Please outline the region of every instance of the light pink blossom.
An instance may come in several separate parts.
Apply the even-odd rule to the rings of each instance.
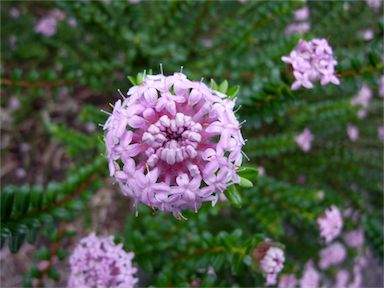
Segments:
[[[280,278],[278,286],[280,288],[295,288],[297,284],[297,280],[295,275],[293,274],[284,274],[280,276]]]
[[[357,94],[351,101],[352,106],[359,105],[361,106],[361,109],[359,109],[358,114],[357,114],[360,119],[363,118],[365,118],[367,114],[369,103],[372,97],[372,91],[368,86],[364,84]]]
[[[300,280],[300,287],[303,288],[315,288],[319,287],[320,281],[320,275],[318,271],[315,268],[312,261],[308,261],[305,266],[304,272],[302,277]]]
[[[347,128],[347,134],[350,140],[353,142],[357,140],[358,140],[359,136],[359,131],[357,127],[353,125],[348,125]]]
[[[310,30],[311,26],[310,23],[306,22],[301,22],[303,23],[292,23],[287,26],[285,30],[285,34],[288,36],[290,36],[294,34],[297,34],[302,35],[306,33]]]
[[[381,142],[384,142],[384,126],[380,126],[380,128],[379,126],[377,130],[378,134],[378,137]]]
[[[141,202],[151,207],[170,212],[179,217],[182,209],[198,210],[203,202],[209,201],[214,205],[228,186],[240,180],[236,172],[242,161],[241,149],[245,142],[241,134],[240,125],[233,111],[236,100],[231,100],[225,95],[211,89],[201,82],[192,82],[181,72],[170,76],[156,75],[148,75],[140,85],[131,87],[128,92],[128,98],[116,102],[112,113],[104,126],[106,132],[105,139],[110,175],[115,177],[124,194],[135,199],[136,203]]]
[[[384,96],[384,76],[381,76],[379,80],[379,96],[383,98]]]
[[[16,19],[17,18],[20,16],[20,10],[15,7],[12,7],[9,12],[9,14],[11,17]]]
[[[294,17],[296,21],[301,21],[306,20],[309,16],[310,12],[308,8],[309,7],[304,7],[299,9],[298,9],[294,11]]]
[[[342,230],[343,224],[343,220],[341,214],[339,210],[336,206],[331,206],[330,208],[325,211],[323,215],[320,216],[317,220],[320,230],[320,235],[324,238],[326,243],[330,242],[334,239],[339,236]]]
[[[349,247],[353,248],[357,248],[361,247],[364,243],[364,231],[362,228],[358,228],[360,229],[353,230],[345,234],[343,238],[344,238],[345,242]]]
[[[116,245],[113,240],[113,237],[98,237],[93,233],[82,239],[74,251],[69,260],[71,271],[68,282],[68,288],[107,287],[115,288],[134,287],[138,280],[135,276],[137,269],[133,267],[132,262],[134,255],[132,252],[128,253],[123,250],[123,244]]]
[[[346,288],[348,283],[349,278],[349,274],[347,270],[343,269],[341,270],[339,270],[336,275],[336,279],[335,288]]]
[[[49,15],[40,19],[39,20],[35,27],[35,32],[49,37],[54,35],[56,33],[57,25],[57,19],[52,16]]]
[[[284,265],[285,258],[283,250],[277,247],[269,247],[269,248],[265,254],[265,255],[260,261],[260,267],[262,271],[265,275],[269,275],[274,274],[276,275],[283,269]],[[274,279],[272,276],[270,279]]]
[[[328,246],[320,251],[320,258],[319,267],[322,269],[326,269],[332,266],[339,264],[344,261],[345,257],[346,259],[347,253],[345,247],[341,244],[337,242]]]
[[[382,0],[366,0],[368,6],[372,8],[374,10],[379,10],[379,9],[381,6]]]
[[[295,137],[295,141],[298,146],[305,152],[308,152],[311,148],[311,144],[313,140],[314,137],[309,128],[305,128],[303,132]]]
[[[326,39],[314,39],[310,41],[300,40],[295,49],[291,51],[290,55],[281,57],[282,61],[291,65],[293,69],[293,73],[296,80],[291,86],[292,90],[297,90],[302,86],[309,89],[312,88],[315,81],[320,81],[321,85],[332,83],[339,86],[340,82],[335,73],[335,66],[337,62],[333,56],[333,52]]]

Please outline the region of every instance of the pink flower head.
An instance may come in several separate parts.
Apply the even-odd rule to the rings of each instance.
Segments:
[[[182,209],[193,209],[197,211],[203,202],[210,201],[214,205],[227,186],[240,180],[235,170],[242,164],[242,147],[245,143],[240,130],[240,125],[233,111],[236,102],[223,94],[211,89],[201,82],[190,81],[183,73],[176,73],[172,76],[148,75],[140,85],[131,87],[127,93],[130,97],[115,103],[113,112],[103,127],[106,131],[105,140],[110,173],[120,185],[123,193],[151,207],[172,213],[178,217]]]
[[[345,242],[349,247],[353,248],[357,248],[361,247],[364,243],[364,230],[361,228],[359,228],[359,229],[351,231],[345,234],[344,237]]]
[[[338,236],[341,232],[343,225],[343,220],[341,214],[339,210],[336,206],[331,206],[330,208],[326,210],[324,214],[317,219],[317,222],[319,226],[320,230],[320,235],[324,238],[326,243],[330,242]]]
[[[306,22],[303,22],[299,23],[292,23],[287,26],[285,30],[285,34],[288,36],[295,34],[303,35],[309,31],[311,27],[310,23]]]
[[[348,125],[347,130],[347,134],[350,140],[354,142],[355,141],[359,138],[359,131],[357,127],[353,125]]]
[[[304,152],[308,152],[311,148],[311,144],[313,140],[313,136],[310,130],[311,129],[305,128],[303,132],[295,137],[295,141],[300,147]]]
[[[300,40],[295,49],[287,56],[282,57],[282,61],[291,65],[293,69],[293,73],[296,80],[291,86],[292,90],[297,90],[302,86],[309,89],[312,88],[315,81],[319,80],[322,86],[331,83],[338,85],[341,83],[335,74],[335,66],[337,62],[333,56],[333,52],[326,39],[314,39],[310,41]]]
[[[343,269],[341,270],[339,270],[336,275],[336,281],[335,288],[343,288],[347,287],[348,282],[349,278],[349,274],[347,270]]]
[[[34,29],[36,33],[44,35],[49,37],[54,35],[56,33],[57,25],[57,19],[54,17],[49,15],[40,19],[39,20]]]
[[[371,29],[365,29],[367,30],[362,30],[358,32],[358,35],[362,38],[367,41],[372,40],[374,37],[374,31]]]
[[[308,261],[305,266],[304,272],[302,277],[300,280],[300,287],[303,288],[315,288],[319,287],[320,281],[320,275],[318,271],[315,268],[312,261]]]
[[[16,19],[17,18],[20,16],[20,10],[15,7],[12,7],[9,12],[9,14],[11,17]]]
[[[283,269],[284,265],[285,258],[283,250],[277,247],[270,247],[265,254],[265,255],[260,261],[260,267],[263,273],[267,275],[274,274],[276,275]]]
[[[294,17],[296,21],[301,21],[306,20],[309,16],[310,12],[308,8],[309,7],[303,7],[303,8],[295,10],[294,13]]]
[[[380,128],[379,126],[377,130],[378,132],[378,137],[381,142],[384,142],[384,126],[380,126]]]
[[[366,0],[368,6],[372,8],[374,10],[379,10],[379,9],[381,6],[382,0]]]
[[[132,266],[132,260],[134,256],[133,252],[128,253],[123,250],[122,244],[116,245],[113,240],[113,236],[107,237],[98,237],[93,233],[82,239],[74,251],[69,260],[71,269],[71,273],[68,282],[68,288],[107,287],[134,287],[138,280],[134,275],[137,269]]]
[[[297,280],[295,275],[293,274],[284,274],[282,275],[281,275],[278,286],[280,288],[293,288],[297,287]]]
[[[331,266],[336,265],[342,262],[346,258],[347,254],[346,250],[343,245],[337,242],[328,246],[320,251],[320,258],[319,267],[322,269],[326,269],[330,267]]]
[[[368,110],[369,103],[372,97],[372,91],[368,86],[364,84],[355,97],[351,100],[351,104],[354,106],[356,105],[360,105],[361,107],[362,108],[358,111],[357,116],[361,119],[366,117]]]
[[[77,27],[77,22],[75,18],[72,17],[68,19],[67,22],[69,26],[73,28]]]
[[[379,96],[383,98],[384,96],[384,76],[381,76],[379,82]]]

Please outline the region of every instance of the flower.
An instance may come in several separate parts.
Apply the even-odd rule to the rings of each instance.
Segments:
[[[350,140],[354,142],[355,141],[359,138],[359,131],[357,127],[353,125],[348,125],[347,128],[347,134]]]
[[[171,212],[176,216],[181,216],[181,210],[188,209],[198,210],[203,202],[210,202],[214,205],[229,185],[241,181],[235,170],[242,164],[242,147],[245,143],[240,130],[240,125],[234,113],[235,100],[230,99],[225,95],[209,88],[204,83],[191,81],[183,73],[176,73],[170,76],[156,75],[147,75],[142,84],[130,88],[126,99],[117,101],[111,114],[104,126],[106,132],[105,139],[110,175],[114,176],[124,194],[133,198],[136,203],[140,202],[162,211]]]
[[[306,22],[301,22],[303,23],[292,23],[287,26],[285,30],[285,34],[288,36],[292,35],[296,33],[297,34],[302,35],[308,32],[310,29],[311,28],[310,23]]]
[[[47,16],[40,19],[39,20],[34,29],[36,33],[41,34],[47,36],[52,36],[56,33],[57,25],[57,19],[51,16]]]
[[[347,287],[347,285],[349,278],[349,274],[347,270],[343,269],[341,270],[339,270],[336,275],[336,282],[335,287],[338,288],[343,288]]]
[[[384,76],[381,76],[379,80],[379,97],[382,97],[383,99],[384,95]]]
[[[298,9],[294,11],[294,17],[296,21],[301,21],[306,20],[309,16],[310,12],[308,8],[309,7],[304,7],[299,9]]]
[[[295,137],[295,141],[300,148],[305,152],[308,152],[311,148],[311,144],[313,140],[313,136],[309,128],[305,128],[302,133],[298,135]]]
[[[381,142],[384,142],[384,126],[380,126],[380,128],[379,126],[377,130],[378,134],[378,137]]]
[[[276,284],[277,280],[277,276],[279,272],[283,269],[285,260],[284,251],[280,248],[275,246],[274,243],[268,241],[262,243],[255,248],[252,254],[253,258],[255,261],[256,265],[264,275],[267,281],[266,285],[272,285]]]
[[[374,10],[379,10],[379,9],[381,5],[382,0],[366,0],[368,6],[372,8]]]
[[[113,236],[107,237],[98,237],[93,233],[82,239],[74,251],[69,260],[71,269],[71,273],[68,282],[68,288],[107,287],[134,287],[138,280],[134,275],[137,269],[132,266],[132,260],[135,255],[131,252],[127,253],[122,249],[122,244],[116,245],[113,240]]]
[[[319,267],[322,269],[326,269],[330,267],[331,266],[336,265],[342,262],[346,258],[347,254],[346,250],[343,245],[337,242],[336,242],[321,250],[320,253],[320,258]]]
[[[362,30],[358,32],[358,36],[367,41],[372,40],[374,37],[374,31],[371,29],[365,29],[367,30]]]
[[[291,52],[289,56],[283,56],[282,61],[291,65],[293,69],[293,73],[296,80],[291,86],[292,90],[297,90],[302,86],[309,89],[312,88],[315,81],[319,80],[322,86],[331,83],[338,85],[341,83],[335,74],[335,66],[337,63],[333,56],[333,52],[326,39],[314,39],[310,41],[300,40],[295,49]]]
[[[341,232],[343,225],[343,220],[341,214],[339,210],[336,206],[331,206],[330,208],[326,210],[324,214],[320,216],[317,220],[320,230],[320,235],[324,238],[326,243],[330,242],[338,236]]]
[[[351,101],[351,105],[353,106],[358,105],[362,106],[362,107],[358,112],[357,116],[361,119],[366,117],[368,109],[369,103],[372,97],[372,91],[368,86],[364,84],[357,94]]]
[[[69,26],[73,28],[77,27],[77,20],[74,18],[72,17],[68,19],[67,22]]]
[[[345,234],[343,238],[344,238],[346,245],[352,248],[356,248],[361,247],[364,243],[364,231],[362,228],[358,228],[360,229],[353,230]]]
[[[305,266],[305,269],[302,277],[300,280],[300,287],[303,288],[314,288],[319,287],[320,278],[320,274],[318,272],[315,268],[312,261],[308,261]]]
[[[282,275],[281,275],[278,286],[280,288],[295,288],[297,284],[297,280],[295,275],[293,274],[284,274]]]
[[[17,18],[20,16],[20,10],[15,7],[13,7],[9,10],[9,14],[11,17],[16,19]]]

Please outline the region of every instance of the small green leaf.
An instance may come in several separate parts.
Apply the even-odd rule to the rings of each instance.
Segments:
[[[59,281],[60,279],[60,275],[56,268],[55,268],[51,266],[47,272],[47,276],[51,279],[55,281]]]
[[[248,166],[241,166],[237,171],[237,173],[240,177],[245,178],[249,180],[253,180],[257,178],[258,174],[258,169],[254,167]]]
[[[253,183],[249,180],[245,178],[241,177],[240,176],[240,181],[239,186],[246,188],[250,188],[253,187]]]
[[[215,80],[211,79],[210,83],[210,87],[214,90],[218,90],[219,89],[217,83],[216,84]]]
[[[240,89],[240,87],[241,86],[237,85],[235,86],[234,86],[228,89],[227,93],[226,93],[230,99],[234,99],[237,95]]]
[[[226,80],[224,80],[220,85],[218,88],[218,91],[224,93],[225,95],[228,89],[228,81]]]
[[[1,217],[2,221],[5,221],[9,217],[12,212],[12,209],[14,201],[14,191],[13,186],[8,186],[2,191],[1,192]]]
[[[136,78],[132,77],[133,76],[128,76],[128,78],[133,85],[137,85],[137,81]]]
[[[242,204],[242,199],[240,194],[237,189],[235,185],[232,185],[228,187],[224,193],[225,195],[228,199],[231,204],[238,208],[241,208]]]

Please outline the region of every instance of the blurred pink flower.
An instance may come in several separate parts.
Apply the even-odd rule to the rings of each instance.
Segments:
[[[16,19],[17,18],[20,16],[20,10],[15,7],[12,7],[9,12],[9,14],[11,17]]]
[[[361,247],[364,243],[364,230],[361,228],[354,230],[349,232],[345,234],[343,238],[344,238],[346,245],[352,248],[357,248]]]
[[[366,0],[368,6],[375,10],[379,10],[379,9],[381,6],[382,0]]]
[[[68,19],[67,22],[69,26],[73,28],[77,27],[77,22],[75,18],[72,17]]]
[[[320,275],[316,269],[315,268],[312,261],[308,261],[305,266],[304,272],[302,277],[300,280],[300,287],[303,288],[315,288],[319,287],[320,281]]]
[[[19,99],[17,98],[19,97],[13,96],[9,99],[8,107],[10,111],[14,111],[19,109],[21,107],[21,103]]]
[[[358,32],[358,35],[364,39],[364,40],[368,41],[373,39],[374,37],[374,31],[371,29],[365,29],[367,30],[362,30]]]
[[[379,95],[380,97],[384,97],[384,76],[381,76],[379,82]]]
[[[384,142],[384,126],[379,126],[377,132],[378,130],[378,137],[381,142]]]
[[[348,125],[347,128],[347,134],[350,140],[354,142],[354,141],[358,140],[359,136],[359,131],[357,127],[353,125]]]
[[[370,101],[372,97],[372,90],[365,84],[364,84],[355,97],[351,100],[351,104],[354,106],[356,105],[360,105],[362,108],[359,110],[357,115],[360,119],[366,117],[369,104]]]
[[[265,176],[266,172],[265,173],[265,168],[261,166],[257,167],[257,169],[260,177],[261,176]]]
[[[305,128],[303,132],[295,137],[295,141],[300,148],[305,152],[308,152],[311,148],[311,144],[314,138],[309,128]]]
[[[54,35],[56,33],[57,25],[57,19],[54,17],[50,15],[48,16],[47,16],[40,18],[36,25],[34,30],[35,30],[36,33],[44,35],[49,37]]]
[[[343,269],[341,270],[339,270],[336,275],[336,279],[335,288],[346,288],[348,283],[349,278],[349,274],[347,270]]]
[[[279,283],[278,286],[280,288],[295,288],[297,284],[297,280],[295,275],[293,274],[282,274],[280,277]]]
[[[324,238],[326,243],[330,242],[334,239],[339,236],[342,230],[343,224],[343,220],[341,214],[339,210],[336,206],[332,206],[326,210],[317,220],[320,230],[320,235]]]
[[[309,16],[310,12],[308,7],[303,7],[303,8],[295,10],[294,13],[294,17],[296,21],[301,21],[306,20]]]
[[[301,22],[303,23],[292,23],[287,26],[285,30],[285,34],[288,36],[295,34],[303,35],[309,31],[311,27],[310,23],[306,22]]]
[[[320,256],[319,267],[322,269],[326,269],[332,266],[339,264],[344,261],[345,257],[346,259],[347,253],[345,247],[341,244],[337,242],[328,246],[320,251]]]

